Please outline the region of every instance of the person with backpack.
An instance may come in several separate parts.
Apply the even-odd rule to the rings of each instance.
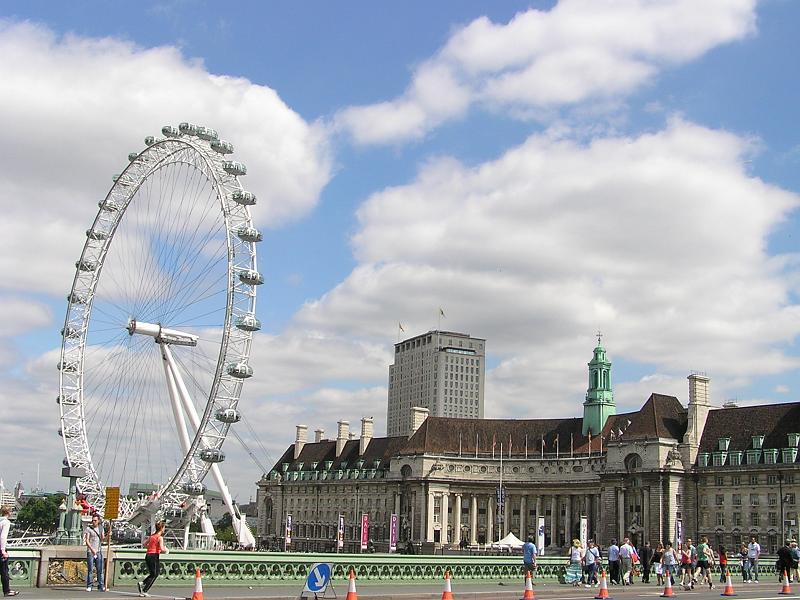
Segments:
[[[91,518],[91,522],[87,527],[85,531],[83,540],[87,550],[87,567],[86,592],[92,592],[93,572],[96,572],[97,580],[97,590],[103,593],[104,589],[103,569],[104,563],[102,548],[102,544],[105,538],[103,525],[98,514],[94,514]]]

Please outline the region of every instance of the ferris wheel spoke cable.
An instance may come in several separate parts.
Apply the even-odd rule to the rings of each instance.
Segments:
[[[218,276],[216,280],[209,283],[206,288],[199,292],[195,292],[200,296],[190,302],[181,303],[181,309],[184,310],[189,307],[214,297],[223,293],[227,293],[227,290],[223,288],[219,289],[215,289],[223,280],[227,281],[228,277],[228,273],[223,273]],[[166,314],[170,318],[174,317],[178,309],[174,309],[170,312]],[[183,297],[184,297],[191,292],[185,291],[184,290]]]

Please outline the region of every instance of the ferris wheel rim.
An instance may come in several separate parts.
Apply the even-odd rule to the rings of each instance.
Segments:
[[[222,447],[231,424],[223,421],[215,422],[212,418],[215,409],[221,405],[235,410],[241,396],[242,381],[226,375],[226,365],[235,359],[237,365],[249,363],[252,332],[233,326],[236,314],[255,317],[256,303],[255,285],[244,287],[238,285],[243,270],[260,276],[257,270],[256,243],[259,239],[252,240],[238,239],[234,233],[236,225],[247,227],[249,231],[254,231],[248,206],[231,201],[233,191],[245,192],[236,174],[225,168],[225,161],[200,141],[186,134],[153,141],[132,160],[115,180],[99,207],[82,249],[70,290],[64,324],[59,365],[59,412],[66,457],[65,462],[85,469],[86,473],[80,480],[80,486],[91,492],[90,498],[101,505],[105,497],[101,479],[93,461],[86,421],[84,391],[86,342],[92,315],[95,291],[101,276],[108,252],[127,211],[142,185],[158,170],[182,162],[175,158],[186,153],[199,162],[193,165],[206,176],[216,195],[216,203],[222,214],[227,256],[227,275],[225,301],[225,313],[216,365],[200,421],[189,449],[171,479],[162,483],[159,493],[163,496],[170,495],[175,502],[187,497],[178,487],[187,481],[187,473],[191,472],[188,482],[200,484],[214,463],[199,459],[201,449]],[[104,204],[121,201],[115,210],[107,236],[101,240],[90,238],[89,232],[101,231],[97,226],[108,221]],[[88,284],[81,268],[86,266],[87,256],[96,258]],[[219,396],[223,382],[227,382],[224,403]],[[73,334],[76,315],[80,317],[81,328]],[[238,255],[244,258],[236,258],[236,248],[246,250]],[[235,337],[235,356],[230,346]]]

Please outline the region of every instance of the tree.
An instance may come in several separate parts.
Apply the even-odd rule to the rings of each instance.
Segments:
[[[16,520],[17,527],[26,529],[29,528],[42,532],[51,532],[55,531],[58,525],[59,513],[59,507],[64,499],[64,495],[55,495],[29,499],[24,506],[19,509]]]
[[[222,518],[217,521],[215,528],[217,540],[224,542],[233,542],[237,541],[237,537],[233,527],[231,513],[225,513]]]

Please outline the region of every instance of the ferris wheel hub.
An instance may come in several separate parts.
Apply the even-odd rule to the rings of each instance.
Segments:
[[[188,333],[173,329],[165,328],[158,324],[144,322],[131,318],[126,328],[130,336],[137,334],[146,335],[155,338],[156,343],[172,345],[191,346],[196,346],[198,341],[198,336],[193,334]]]

